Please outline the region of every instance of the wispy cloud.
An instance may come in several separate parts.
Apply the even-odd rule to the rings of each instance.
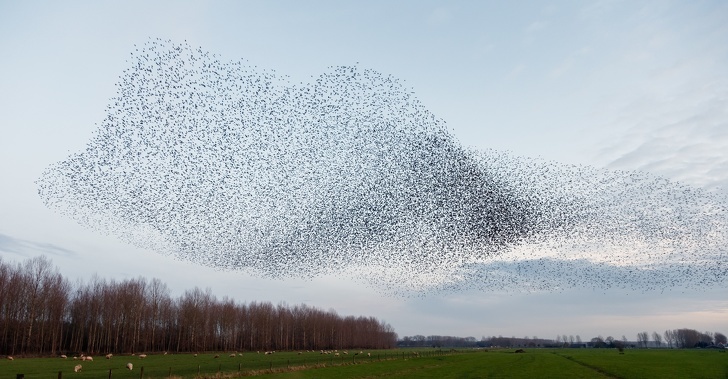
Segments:
[[[702,99],[696,89],[691,96],[689,92],[682,95],[660,100],[645,101],[631,110],[624,111],[632,116],[625,116],[625,119],[633,119],[632,125],[626,133],[601,149],[600,155],[607,158],[607,167],[615,169],[633,169],[651,172],[713,191],[721,187],[728,192],[728,157],[725,153],[728,149],[728,89],[724,89],[722,94],[718,94],[709,99]]]
[[[53,244],[26,240],[17,238],[3,234],[0,234],[0,251],[20,255],[24,257],[31,257],[40,254],[45,254],[53,256],[57,256],[66,258],[78,256],[76,252],[58,246]]]

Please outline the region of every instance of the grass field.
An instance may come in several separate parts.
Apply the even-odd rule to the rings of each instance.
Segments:
[[[525,353],[513,353],[514,349],[502,350],[470,350],[451,352],[420,350],[419,356],[413,354],[414,350],[371,351],[371,358],[365,355],[342,354],[338,357],[316,353],[276,353],[272,355],[249,353],[234,357],[221,353],[218,359],[212,353],[195,356],[188,354],[150,355],[144,360],[131,356],[114,356],[110,361],[97,356],[94,362],[84,362],[54,358],[31,358],[0,361],[0,378],[15,379],[17,374],[24,374],[26,379],[57,378],[60,370],[63,378],[108,378],[110,370],[113,378],[140,378],[143,365],[143,378],[231,378],[254,375],[264,378],[500,378],[713,378],[728,379],[728,353],[711,350],[627,350],[623,355],[612,349],[527,349]],[[83,364],[82,373],[73,373],[73,367],[77,364]],[[134,364],[134,371],[127,371],[124,367],[128,361]]]

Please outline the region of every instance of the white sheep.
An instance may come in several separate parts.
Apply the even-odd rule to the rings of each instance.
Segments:
[[[67,359],[67,357],[68,356],[64,355],[59,356],[63,359]]]
[[[228,356],[230,357],[236,357],[236,354],[233,353]]]
[[[139,357],[141,359],[143,359],[147,357],[147,355],[145,354],[140,354]]]
[[[74,367],[74,372],[78,372],[77,373],[81,371],[82,367],[83,366],[79,364]]]
[[[84,356],[83,359],[85,361],[93,361],[93,357],[91,356]]]
[[[111,359],[113,355],[113,354],[110,353],[106,355],[105,358],[107,359]]]
[[[133,364],[131,363],[127,363],[126,366],[127,369],[131,371],[133,368]]]
[[[11,356],[7,356],[7,359],[12,361],[13,360],[15,359]]]

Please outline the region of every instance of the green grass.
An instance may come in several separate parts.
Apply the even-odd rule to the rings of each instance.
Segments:
[[[95,362],[82,362],[57,358],[32,358],[0,361],[0,378],[14,379],[16,374],[23,373],[26,379],[45,378],[56,378],[59,371],[63,371],[63,378],[107,378],[110,369],[114,378],[140,378],[140,368],[144,365],[144,379],[167,378],[171,372],[173,378],[193,378],[236,377],[255,374],[263,378],[368,378],[625,378],[724,378],[728,379],[728,353],[711,350],[626,350],[623,355],[612,349],[526,349],[526,353],[514,353],[514,349],[485,351],[439,352],[420,350],[420,356],[412,355],[413,350],[373,351],[371,357],[342,354],[338,357],[316,353],[302,353],[287,352],[270,355],[248,353],[232,358],[221,352],[219,358],[214,358],[214,353],[200,354],[197,358],[190,354],[150,355],[144,360],[130,356],[115,356],[110,360],[95,356]],[[82,373],[73,373],[73,366],[79,363],[83,365]],[[134,370],[130,372],[124,368],[127,362],[134,363]]]

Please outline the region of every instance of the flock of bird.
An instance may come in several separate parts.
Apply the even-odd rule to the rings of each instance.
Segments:
[[[48,167],[37,181],[40,196],[46,205],[86,226],[144,248],[220,269],[246,271],[255,275],[278,278],[336,274],[361,279],[385,293],[408,295],[459,290],[551,291],[571,287],[651,289],[714,285],[725,281],[728,211],[725,202],[706,192],[642,172],[612,171],[515,156],[496,150],[478,151],[463,147],[446,129],[445,122],[428,111],[396,78],[358,67],[332,67],[309,83],[291,84],[287,77],[240,61],[226,62],[200,48],[153,38],[131,53],[130,66],[120,77],[117,96],[110,101],[105,117],[84,150]]]

